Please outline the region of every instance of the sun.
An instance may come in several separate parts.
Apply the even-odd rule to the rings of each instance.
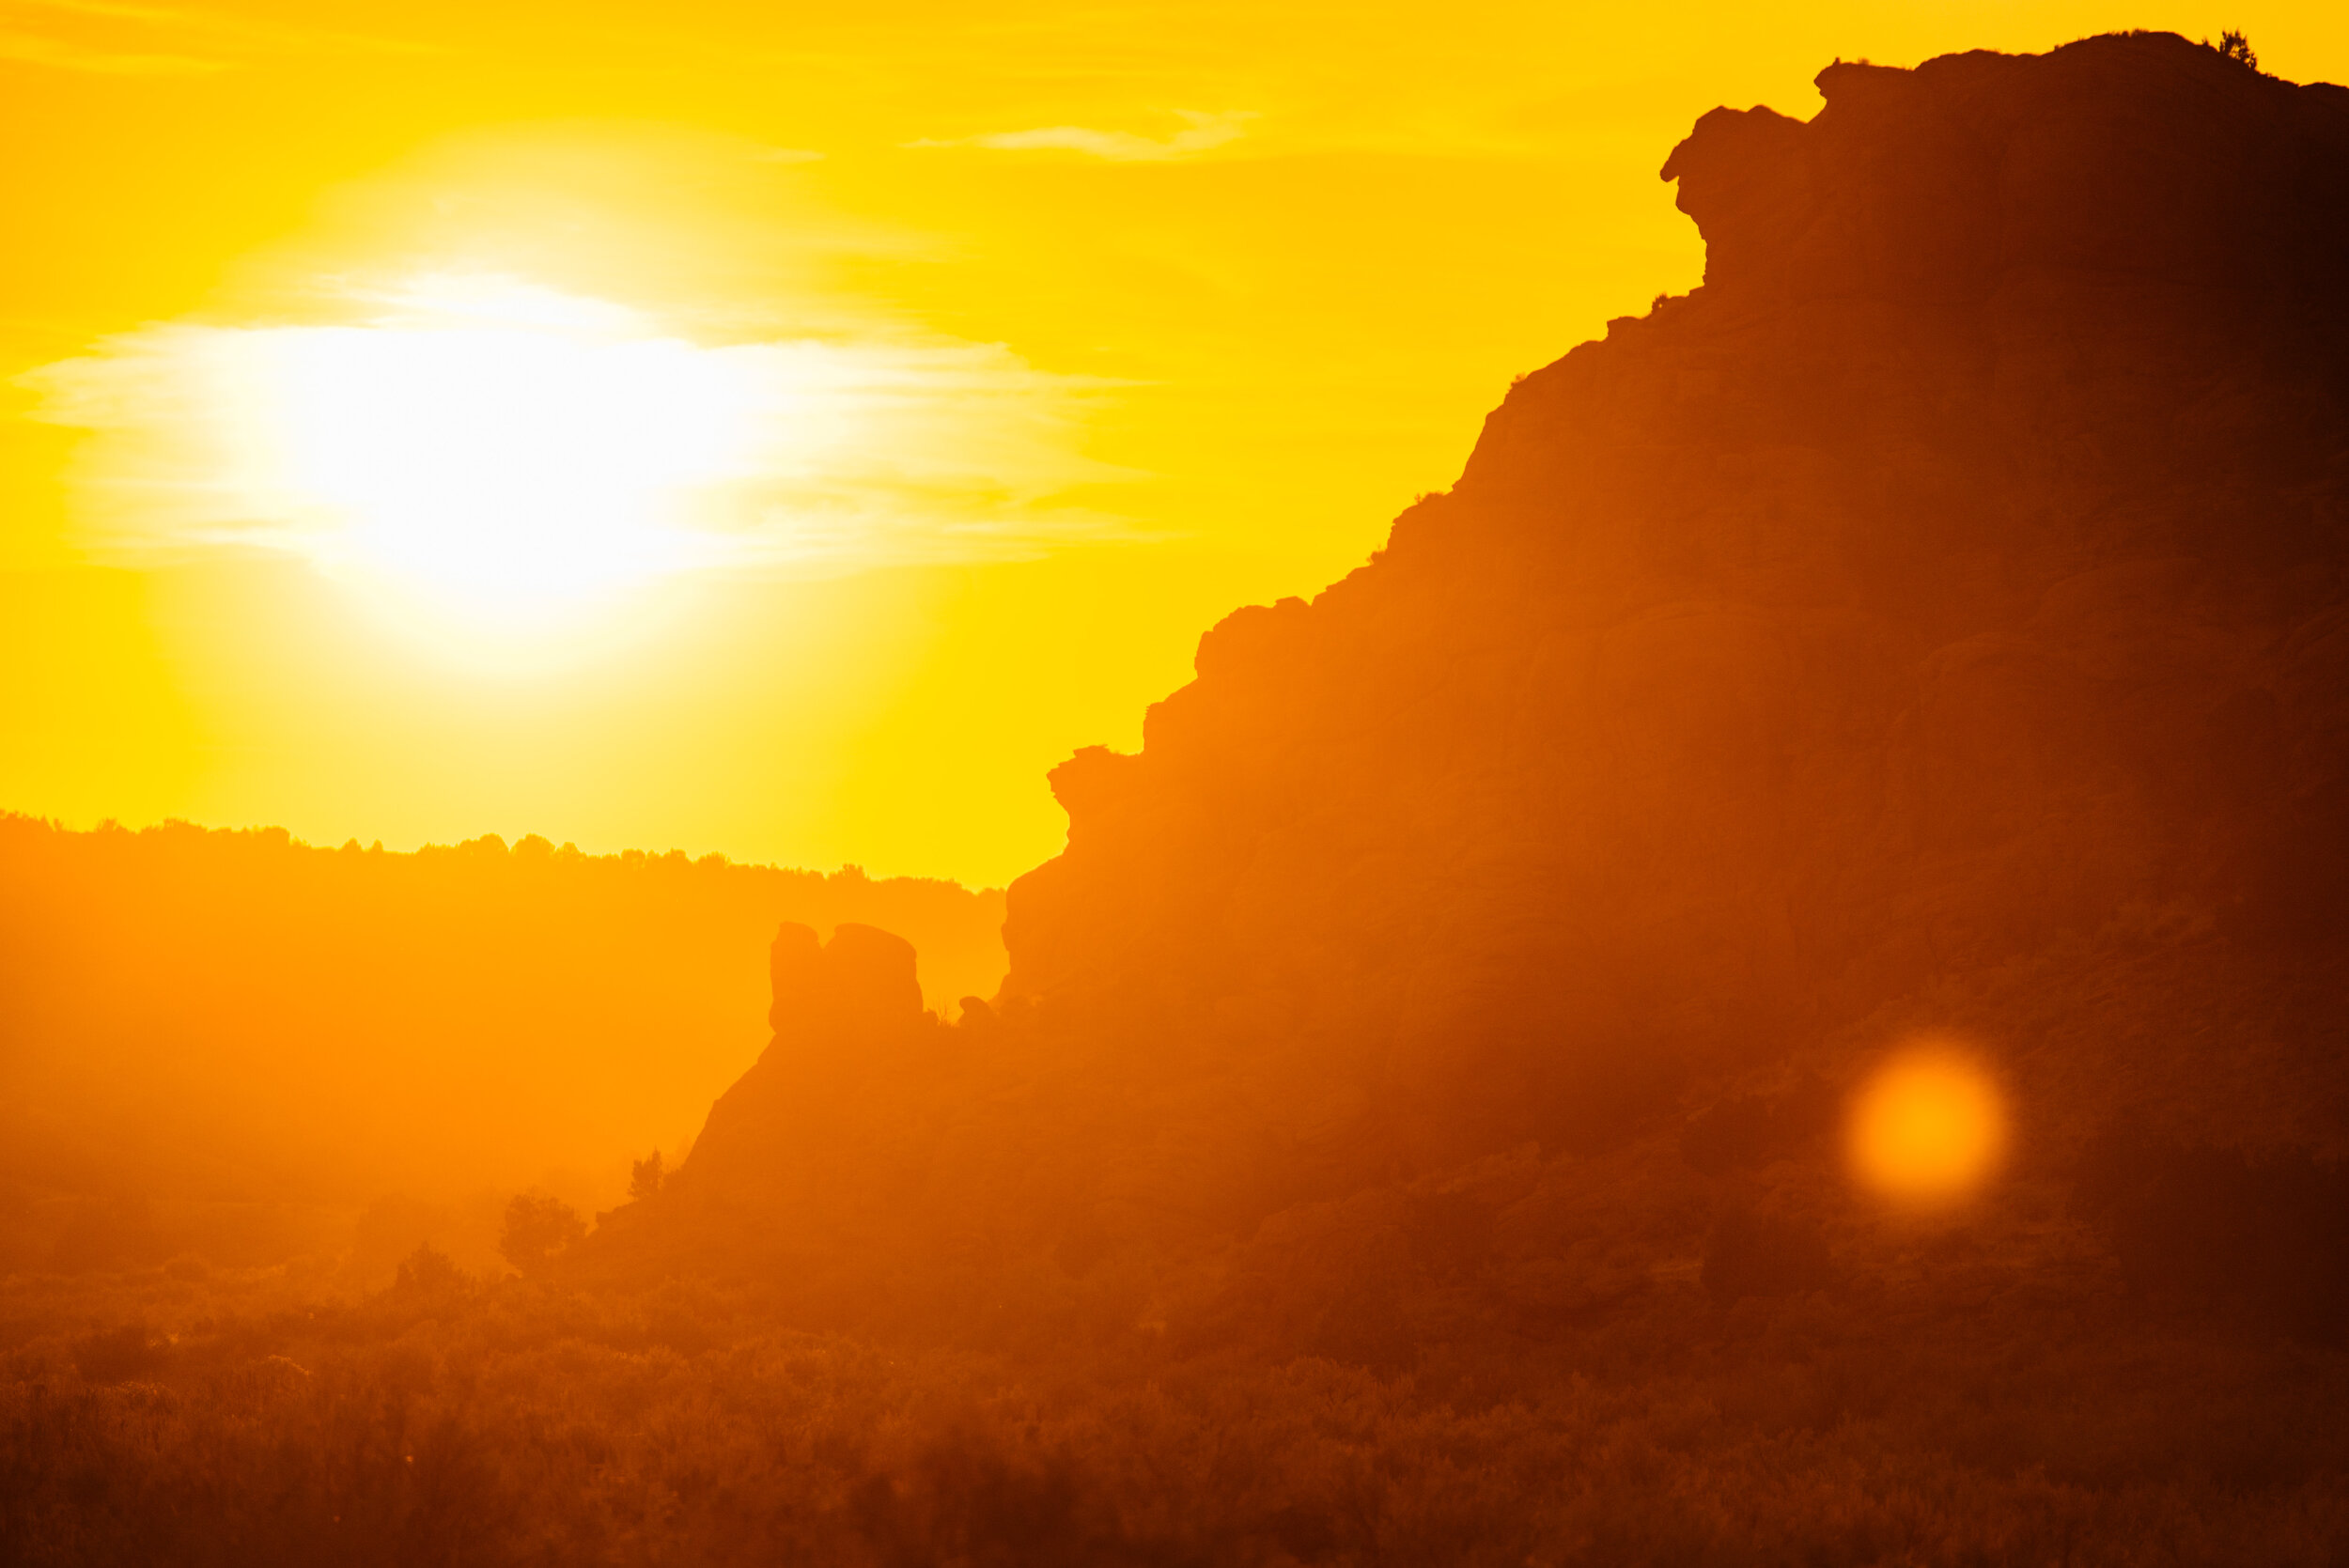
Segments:
[[[332,580],[428,658],[534,670],[614,654],[639,633],[677,625],[717,579],[833,577],[888,567],[1033,559],[1068,543],[1127,536],[1124,522],[1077,495],[1139,476],[1081,450],[1091,411],[1115,382],[1033,366],[1006,346],[948,337],[880,311],[855,312],[815,299],[677,306],[731,329],[704,342],[635,307],[505,274],[426,272],[386,287],[321,279],[303,298],[305,313],[332,309],[334,319],[155,322],[13,379],[37,396],[36,418],[91,433],[77,449],[70,478],[77,541],[98,557],[140,567],[208,556],[294,558]],[[743,334],[790,314],[823,320],[822,332]]]
[[[484,622],[533,625],[708,562],[708,539],[691,525],[695,496],[746,471],[761,412],[761,390],[726,357],[659,332],[628,309],[503,278],[422,278],[384,299],[384,314],[366,323],[273,334],[254,344],[259,362],[242,366],[235,412],[245,489],[274,493],[274,511],[312,535],[310,553],[332,572]]]

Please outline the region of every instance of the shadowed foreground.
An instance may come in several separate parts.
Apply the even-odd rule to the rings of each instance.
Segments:
[[[1887,1562],[2332,1562],[2348,1526],[2341,1358],[2283,1343],[2230,1342],[2106,1312],[1978,1314],[1827,1297],[1721,1311],[1696,1298],[1604,1325],[1439,1346],[1408,1373],[1330,1355],[1188,1353],[1087,1323],[1041,1324],[1024,1354],[988,1355],[784,1329],[772,1297],[695,1285],[584,1296],[526,1284],[397,1289],[354,1307],[293,1306],[282,1281],[157,1274],[60,1294],[17,1282],[0,1306],[14,1349],[0,1427],[0,1552],[19,1562],[687,1563]],[[77,1327],[91,1311],[202,1325],[167,1346]]]

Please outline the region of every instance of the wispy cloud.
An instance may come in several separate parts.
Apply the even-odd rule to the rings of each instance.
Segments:
[[[112,75],[184,76],[224,71],[261,56],[327,53],[433,54],[430,47],[393,39],[257,20],[188,7],[140,4],[133,0],[0,0],[0,57],[63,70]]]
[[[129,3],[124,0],[11,0],[7,8],[22,12],[45,13],[155,24],[177,25],[201,14],[183,8],[151,6]]]
[[[1252,112],[1205,113],[1194,111],[1175,111],[1186,128],[1163,138],[1153,138],[1128,132],[1064,125],[942,139],[927,138],[905,144],[914,147],[971,147],[997,150],[1063,149],[1116,162],[1168,162],[1194,156],[1232,143],[1245,134],[1247,123],[1258,116]]]
[[[497,278],[431,277],[354,299],[350,325],[158,323],[17,378],[41,398],[35,418],[89,430],[73,488],[85,544],[102,558],[131,559],[230,551],[294,554],[334,575],[462,570],[487,580],[566,563],[635,579],[709,567],[824,575],[893,564],[1031,558],[1072,542],[1132,535],[1122,520],[1075,499],[1077,492],[1135,476],[1081,451],[1090,409],[1114,383],[1037,370],[1003,346],[898,332],[704,345],[675,335],[632,309]]]
[[[179,54],[115,51],[98,48],[69,39],[13,30],[0,30],[0,58],[55,70],[102,75],[176,77],[209,74],[231,68],[230,62]]]

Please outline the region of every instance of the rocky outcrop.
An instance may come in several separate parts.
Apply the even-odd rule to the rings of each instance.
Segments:
[[[916,976],[916,954],[910,942],[873,926],[843,923],[827,945],[810,926],[787,922],[781,926],[770,949],[772,999],[769,1020],[779,1041],[858,1039],[901,1032],[923,1021],[922,993]]]
[[[772,1040],[753,1067],[717,1100],[686,1164],[668,1184],[689,1201],[714,1198],[722,1208],[747,1202],[754,1208],[784,1203],[811,1185],[840,1188],[845,1168],[867,1162],[875,1151],[860,1129],[864,1102],[874,1095],[904,1097],[911,1063],[935,1048],[939,1020],[922,1008],[914,949],[904,939],[869,925],[843,923],[826,943],[809,925],[785,922],[770,948]]]
[[[1458,485],[1406,512],[1374,562],[1313,599],[1238,611],[1202,640],[1195,681],[1151,709],[1140,754],[1082,752],[1051,776],[1072,822],[1067,850],[1012,888],[1007,992],[1087,1027],[1206,1034],[1286,1059],[1299,1106],[1346,1083],[1420,1157],[1580,1137],[1704,1073],[1759,1060],[1943,974],[1982,970],[2144,907],[2191,907],[2257,943],[2335,939],[2349,861],[2349,91],[2281,83],[2170,35],[2098,38],[2037,57],[1957,54],[1906,70],[1838,63],[1819,76],[1827,107],[1808,123],[1760,109],[1709,113],[1663,167],[1708,242],[1706,283],[1521,380],[1491,417]]]
[[[1842,1098],[1870,1053],[1909,1026],[1969,1030],[2015,1095],[2018,1181],[2063,1180],[2116,1121],[2181,1146],[2265,1147],[2295,1172],[2348,1152],[2349,896],[2349,92],[2288,85],[2179,38],[2129,35],[2029,57],[1958,54],[1909,70],[1830,66],[1817,117],[1716,110],[1664,165],[1709,244],[1707,282],[1520,380],[1490,418],[1457,486],[1406,511],[1373,561],[1315,598],[1237,611],[1201,640],[1194,681],[1150,709],[1139,754],[1082,750],[1050,777],[1071,820],[1067,848],[1010,890],[1004,990],[956,1030],[912,1022],[905,956],[845,927],[828,950],[788,930],[776,948],[776,1046],[721,1103],[661,1212],[622,1220],[620,1239],[740,1267],[760,1247],[842,1300],[1037,1301],[1115,1256],[1128,1286],[1358,1280],[1295,1321],[1355,1322],[1400,1285],[1491,1270],[1501,1315],[1544,1333],[1619,1309],[1709,1249],[1721,1301],[1917,1268],[1902,1234],[1870,1231],[1831,1148]],[[1980,1216],[1997,1268],[2084,1290],[2112,1260],[2045,1219],[2059,1190]],[[1288,1321],[1262,1303],[1199,1309],[1195,1321]],[[1795,1236],[1802,1268],[1755,1271]]]

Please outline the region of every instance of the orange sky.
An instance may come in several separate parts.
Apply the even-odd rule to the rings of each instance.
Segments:
[[[0,806],[66,818],[284,825],[309,840],[448,841],[487,831],[999,882],[1057,849],[1064,825],[1041,774],[1080,744],[1135,745],[1143,706],[1184,681],[1196,634],[1234,605],[1313,590],[1361,561],[1413,493],[1448,485],[1507,380],[1700,275],[1701,247],[1655,171],[1695,116],[1720,101],[1812,113],[1812,73],[1837,54],[1903,64],[1967,46],[2027,50],[2120,26],[2248,30],[2267,69],[2296,79],[2349,79],[2349,9],[2262,2],[2207,17],[2172,5],[2015,4],[1691,8],[1266,6],[172,5],[129,0],[0,0],[0,89],[10,202],[0,331]],[[527,402],[528,431],[474,413]],[[506,551],[484,566],[469,507]]]

